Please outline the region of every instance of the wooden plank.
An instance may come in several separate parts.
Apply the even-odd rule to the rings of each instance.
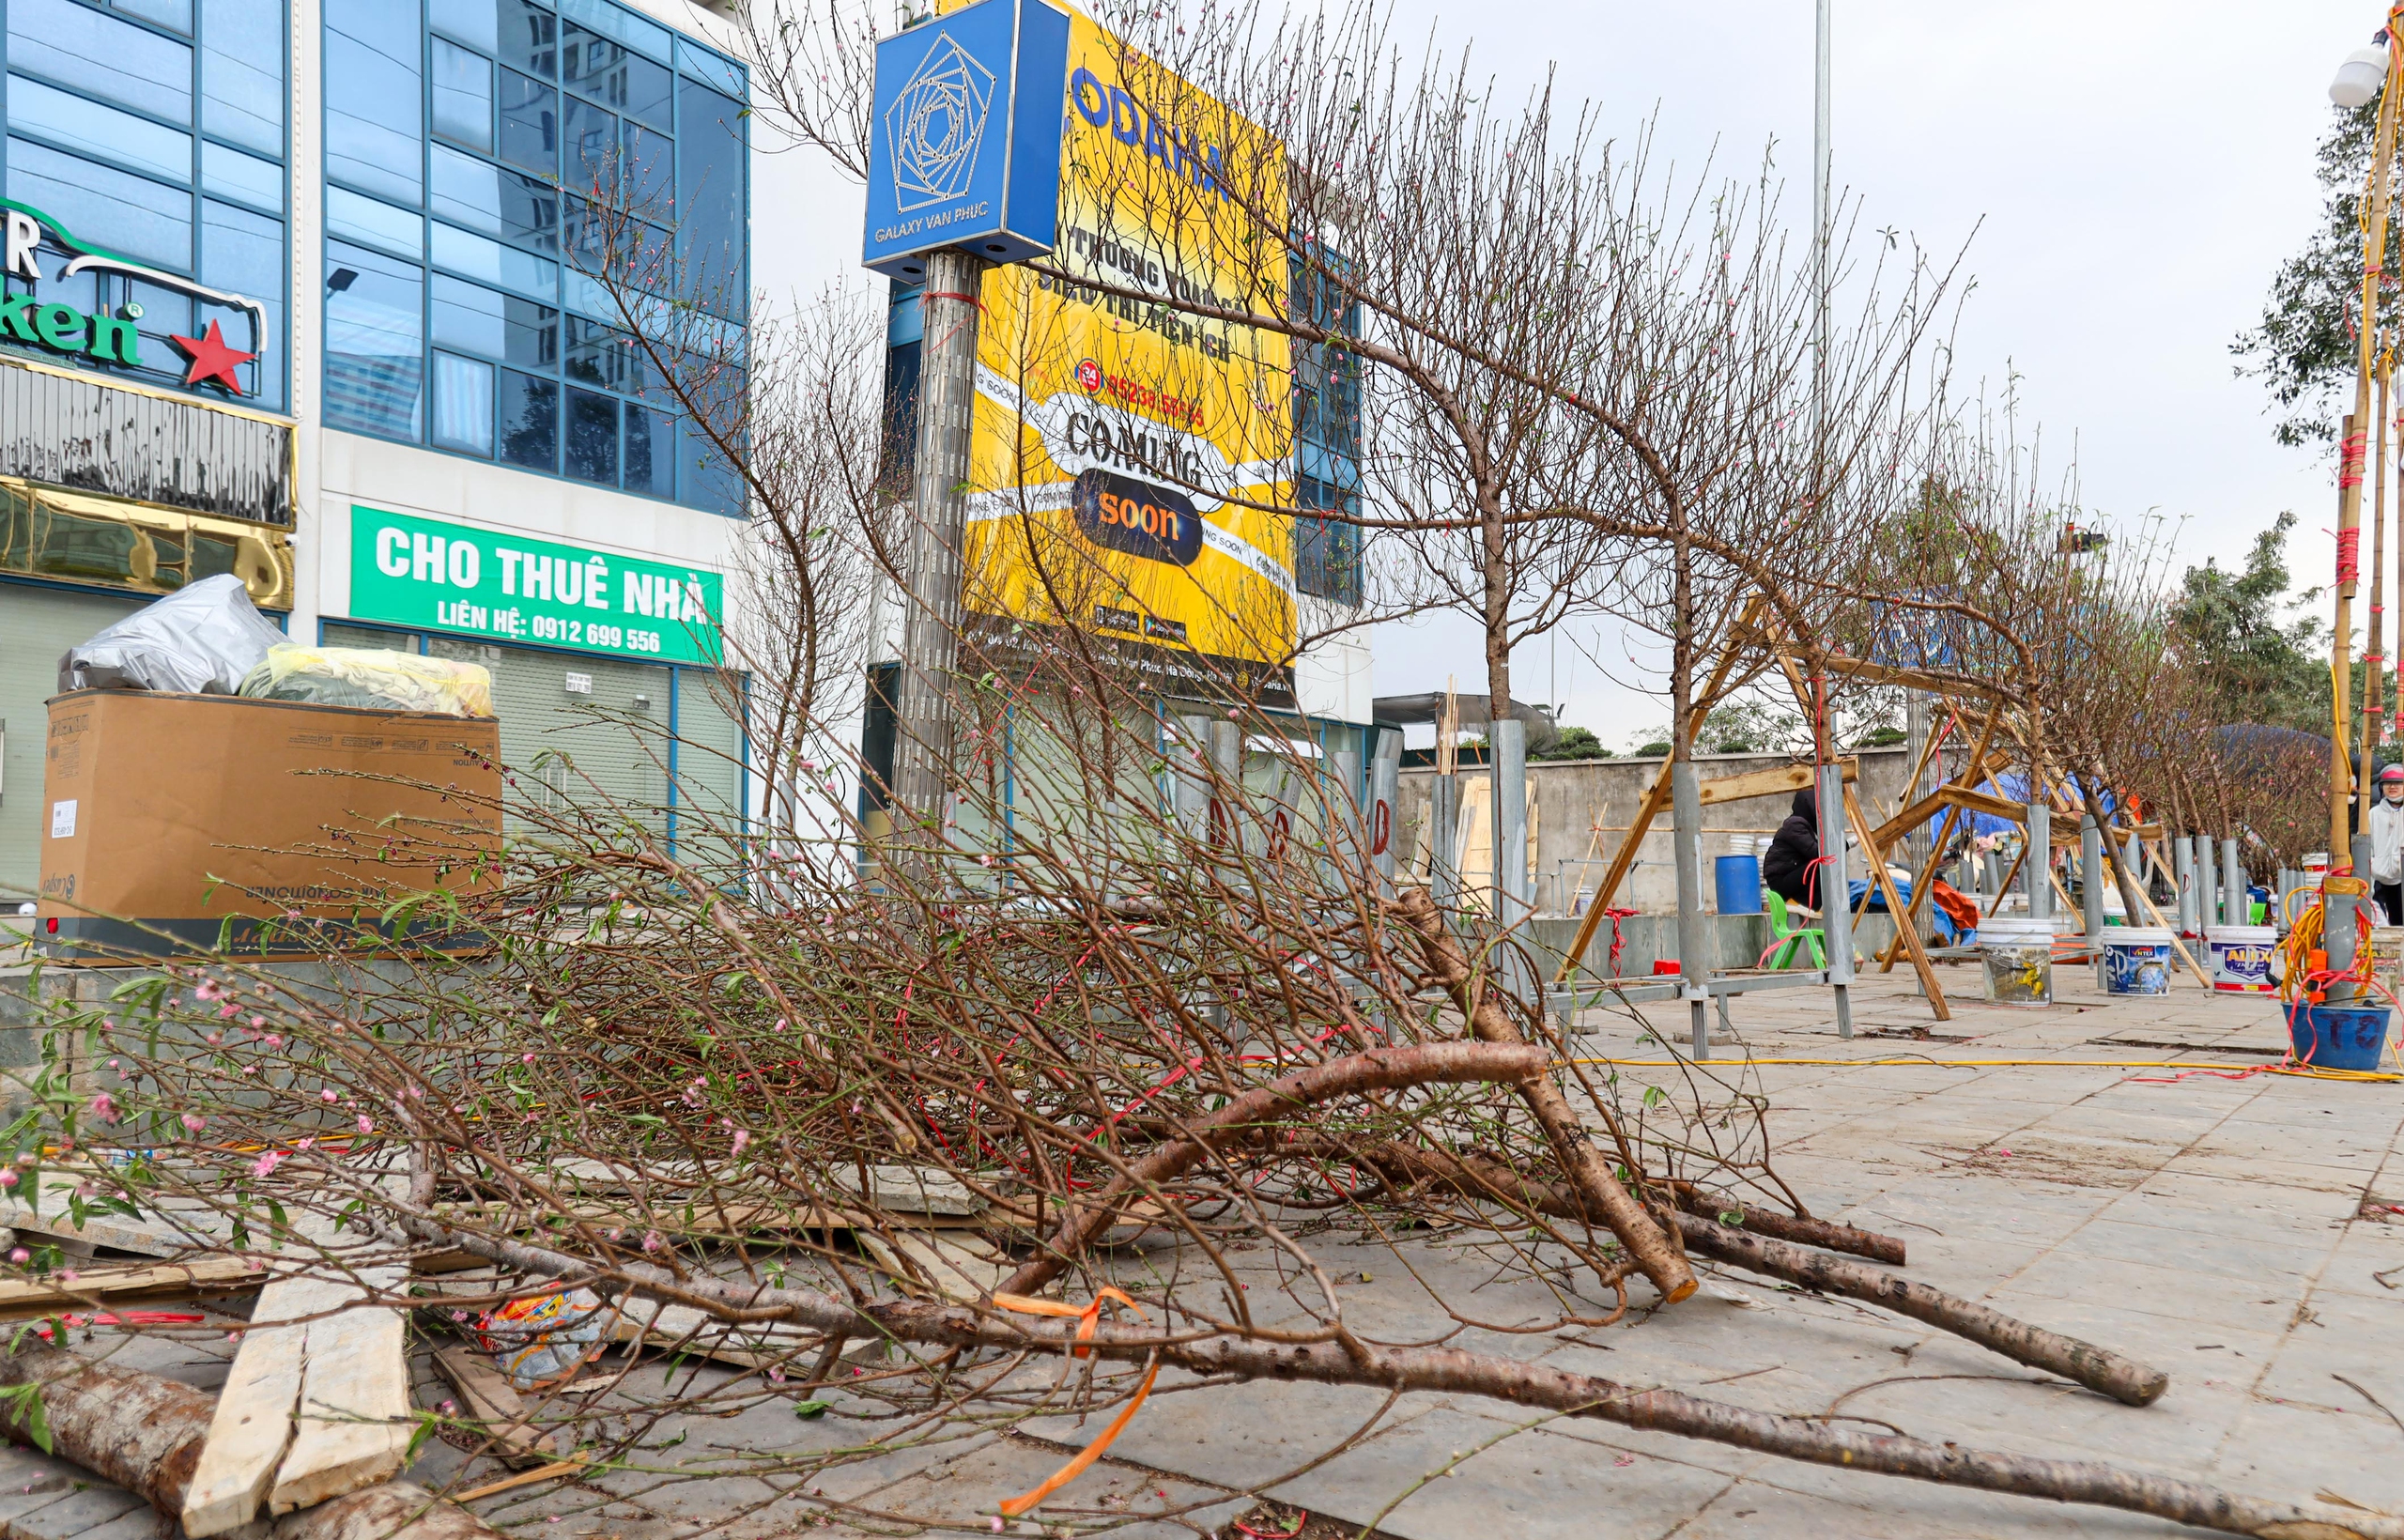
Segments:
[[[269,1496],[269,1512],[279,1516],[388,1480],[401,1471],[414,1427],[405,1351],[406,1328],[401,1313],[390,1308],[350,1309],[309,1322],[296,1430]]]
[[[1951,807],[2025,824],[2026,807],[1958,784],[1949,783],[1930,793],[1866,836],[1875,841],[1874,851],[1882,854],[1903,836],[1921,825],[1944,808]]]
[[[1800,764],[1699,781],[1700,800],[1703,806],[1811,789],[1816,782],[1816,766]],[[1858,760],[1849,757],[1839,762],[1847,783],[1858,779]]]
[[[1850,785],[1843,789],[1844,807],[1857,837],[1862,839],[1868,857],[1873,889],[1883,892],[1899,935],[1903,941],[1934,1017],[1941,1022],[1952,1019],[1949,1007],[1919,938],[1907,907],[1903,904],[1876,848],[1871,845],[1867,820]],[[1836,901],[1846,901],[1840,895],[1830,895]]]
[[[80,1176],[71,1181],[44,1184],[57,1190],[45,1194],[45,1208],[39,1212],[12,1198],[0,1198],[0,1224],[25,1233],[85,1242],[164,1259],[203,1247],[218,1250],[223,1243],[195,1238],[154,1219],[131,1219],[120,1214],[88,1213],[80,1227],[66,1209],[66,1194],[83,1179]]]
[[[302,1381],[307,1325],[287,1323],[339,1306],[356,1292],[317,1279],[289,1277],[264,1287],[221,1393],[181,1515],[187,1534],[195,1540],[239,1529],[257,1517],[291,1440]]]
[[[856,1238],[877,1265],[910,1292],[967,1304],[985,1300],[1015,1270],[1015,1264],[1006,1255],[989,1249],[974,1249],[936,1236],[861,1231]]]
[[[0,1321],[36,1319],[68,1311],[89,1312],[141,1302],[187,1300],[248,1291],[271,1279],[254,1259],[239,1256],[200,1257],[187,1263],[149,1263],[84,1269],[71,1283],[56,1277],[0,1281]]]
[[[528,1423],[528,1408],[514,1385],[485,1355],[461,1343],[438,1347],[433,1355],[436,1369],[457,1394],[467,1414],[482,1424],[494,1444],[494,1455],[513,1469],[525,1469],[552,1462],[559,1454],[557,1440]]]
[[[639,1300],[629,1302],[611,1332],[612,1340],[640,1342],[649,1347],[675,1350],[745,1367],[761,1368],[788,1362],[796,1352],[819,1345],[820,1335],[798,1328],[772,1323],[729,1325],[695,1307]]]

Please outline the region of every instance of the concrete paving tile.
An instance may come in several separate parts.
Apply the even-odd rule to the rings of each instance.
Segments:
[[[2057,1252],[2035,1263],[2012,1280],[2009,1289],[1988,1297],[1999,1308],[2005,1295],[2029,1301],[2096,1301],[2207,1326],[2261,1330],[2265,1314],[2281,1307],[2262,1305],[2258,1301],[2281,1296],[2274,1281],[2197,1273],[2176,1268]],[[2032,1302],[2026,1313],[2042,1322]]]
[[[2150,1540],[2196,1532],[2136,1515],[2038,1509],[2028,1501],[1940,1488],[1898,1492],[1891,1487],[1925,1485],[1864,1474],[1848,1477],[1847,1488],[1824,1492],[1798,1491],[1766,1479],[1745,1479],[1718,1497],[1679,1533],[1681,1540],[1782,1540],[1801,1536],[1843,1536],[1850,1540],[1924,1540],[1928,1536],[2059,1535],[2104,1540]]]
[[[2325,1228],[2353,1218],[2359,1202],[2354,1195],[2208,1178],[2175,1168],[2156,1175],[2106,1206],[2099,1217],[2241,1234]],[[2404,1240],[2404,1226],[2399,1226],[2399,1240]]]
[[[1212,1387],[1154,1396],[1112,1447],[1112,1455],[1236,1490],[1255,1491],[1310,1462],[1337,1441],[1364,1428],[1388,1397],[1368,1388],[1263,1382],[1241,1387]],[[1098,1424],[1057,1416],[1027,1420],[1024,1429],[1034,1436],[1080,1448],[1099,1431]],[[1425,1415],[1441,1404],[1436,1397],[1411,1396],[1399,1403],[1379,1425]]]
[[[1369,1523],[1409,1540],[1445,1540],[1463,1535],[1561,1536],[1585,1540],[1646,1540],[1676,1532],[1696,1508],[1725,1488],[1731,1478],[1718,1471],[1632,1451],[1600,1458],[1609,1446],[1549,1436],[1548,1430],[1510,1431],[1527,1418],[1506,1421],[1440,1409],[1399,1425],[1274,1492],[1278,1498],[1357,1523]],[[1378,1517],[1410,1485],[1444,1468],[1456,1455],[1491,1442],[1458,1467],[1459,1475],[1434,1478]]]
[[[2338,1236],[2323,1228],[2273,1236],[2238,1235],[2098,1217],[2085,1224],[2065,1240],[2056,1255],[2144,1263],[2244,1280],[2265,1280],[2280,1277],[2309,1278],[2317,1274],[2333,1251]]]
[[[2404,1509],[2404,1436],[2393,1423],[2365,1408],[2361,1412],[2328,1410],[2307,1406],[2256,1400],[2223,1439],[2215,1469],[2219,1481],[2236,1489],[2304,1501],[2324,1488],[2360,1504],[2390,1512]]]
[[[2188,1174],[2207,1178],[2300,1189],[2313,1193],[2360,1195],[2370,1176],[2366,1170],[2286,1161],[2266,1154],[2220,1149],[2198,1149],[2183,1152],[2164,1164],[2165,1172]]]

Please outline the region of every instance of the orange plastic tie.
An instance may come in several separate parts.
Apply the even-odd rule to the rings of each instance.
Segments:
[[[1103,1454],[1129,1424],[1147,1399],[1160,1369],[1156,1357],[1130,1402],[1102,1433],[1040,1485],[1027,1492],[1001,1502],[997,1511],[1005,1517],[1014,1518],[1033,1509],[1045,1499],[1076,1479]],[[1104,1301],[1119,1301],[1143,1317],[1145,1313],[1132,1298],[1118,1288],[1106,1286],[1083,1308],[1063,1302],[999,1292],[993,1297],[995,1307],[1019,1313],[1059,1318],[1076,1317],[1080,1323],[1076,1335],[1079,1342],[1092,1337]],[[1071,1348],[1074,1357],[1090,1357],[1090,1348]]]

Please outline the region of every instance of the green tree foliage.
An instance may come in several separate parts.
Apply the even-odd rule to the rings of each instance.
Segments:
[[[2302,251],[2277,268],[2260,323],[2232,343],[2240,373],[2264,379],[2283,417],[2273,431],[2279,441],[2291,445],[2335,441],[2337,424],[2350,404],[2357,362],[2356,312],[2359,308],[2363,254],[2363,206],[2375,132],[2375,104],[2357,109],[2333,109],[2333,123],[2318,152],[2318,177],[2324,192],[2322,210]],[[2392,329],[2404,312],[2404,291],[2391,279],[2382,287],[2381,322]],[[2404,220],[2404,203],[2392,203],[2388,247],[2391,268],[2400,251],[2398,222]]]
[[[2185,654],[2205,671],[2224,705],[2223,720],[2256,720],[2326,734],[2331,705],[2326,627],[2312,616],[2284,622],[2286,609],[2319,599],[2319,588],[2291,597],[2285,547],[2297,517],[2285,512],[2257,536],[2241,570],[2228,571],[2211,560],[2186,570],[2175,619]]]
[[[1603,745],[1590,729],[1575,725],[1563,728],[1554,743],[1544,750],[1532,754],[1529,758],[1545,761],[1577,761],[1615,757],[1612,750]]]

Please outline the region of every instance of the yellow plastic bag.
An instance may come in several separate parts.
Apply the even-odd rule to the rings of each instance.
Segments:
[[[384,650],[312,647],[280,642],[243,678],[239,695],[330,705],[430,713],[470,717],[493,717],[490,672],[480,665]]]

